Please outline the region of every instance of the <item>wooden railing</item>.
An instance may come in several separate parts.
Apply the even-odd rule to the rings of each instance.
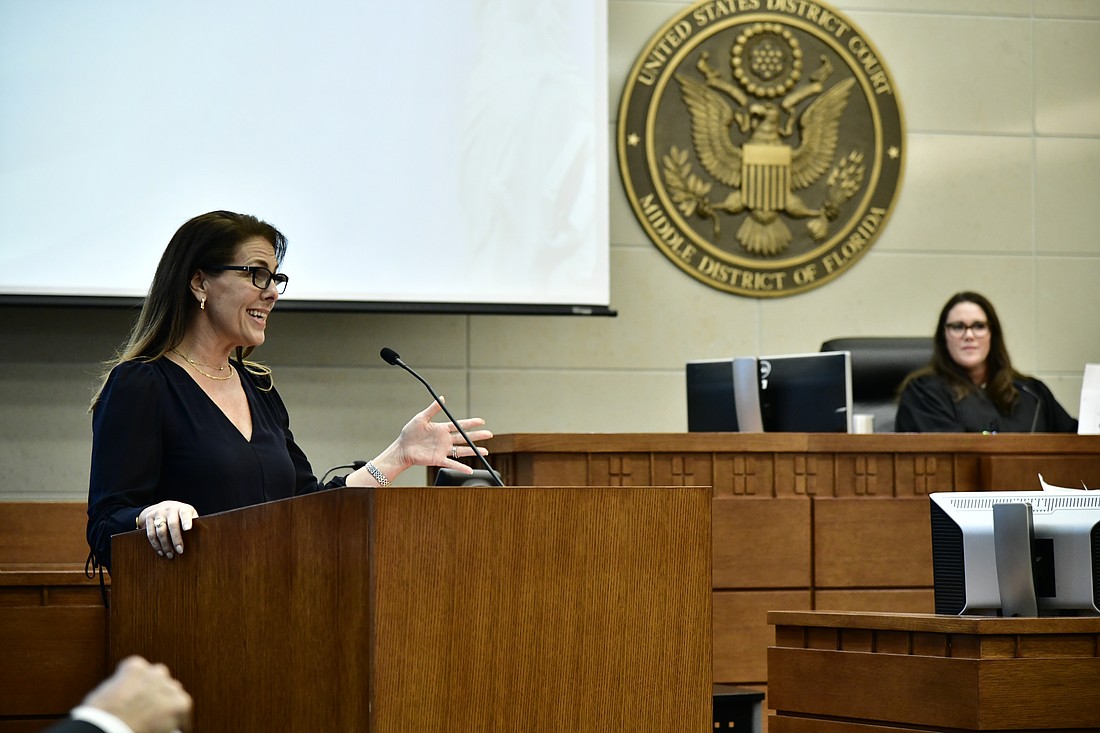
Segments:
[[[108,670],[107,617],[98,580],[86,577],[84,570],[88,548],[84,538],[87,505],[83,502],[0,502],[0,651],[0,733],[42,730],[47,720],[62,716],[102,680]]]

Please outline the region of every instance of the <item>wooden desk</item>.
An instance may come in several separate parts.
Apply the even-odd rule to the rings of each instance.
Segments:
[[[768,721],[769,733],[941,733],[945,731],[1037,731],[1064,732],[1100,729],[1100,618],[989,618],[906,614],[772,612],[767,620],[775,626],[775,643],[768,653],[768,700],[775,713]]]
[[[970,434],[776,434],[670,433],[666,434],[505,434],[488,441],[490,460],[509,485],[673,486],[704,485],[713,487],[712,531],[713,551],[714,682],[763,686],[767,678],[766,650],[772,638],[765,614],[771,610],[933,612],[933,603],[928,493],[939,491],[1038,489],[1037,472],[1054,484],[1100,486],[1100,436],[1006,434],[993,436]]]

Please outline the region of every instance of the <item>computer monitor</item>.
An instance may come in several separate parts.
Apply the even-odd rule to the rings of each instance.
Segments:
[[[736,415],[736,404],[733,377],[733,359],[716,359],[714,360],[691,361],[686,364],[687,410],[688,432],[739,432],[739,427]]]
[[[693,361],[686,363],[688,432],[763,432],[760,413],[758,363],[756,357],[738,357],[734,359],[724,359]]]
[[[841,351],[694,361],[686,364],[688,431],[693,432],[850,432],[852,399],[850,353]]]
[[[1005,492],[943,492],[930,494],[934,593],[936,614],[999,616],[1014,599],[1002,598],[1003,579],[1021,570],[1019,559],[999,557],[997,543],[1024,543],[1024,572],[1031,577],[1037,616],[1100,615],[1100,491],[1081,491],[1079,495],[1037,491],[1013,491]],[[1023,536],[1004,536],[1004,524],[995,525],[995,506],[1028,504],[1030,518]],[[1014,535],[1019,529],[1008,525]]]
[[[760,406],[764,432],[851,432],[852,399],[851,356],[849,351],[759,356],[760,386]]]

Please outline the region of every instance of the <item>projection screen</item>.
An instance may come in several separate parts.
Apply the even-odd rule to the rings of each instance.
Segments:
[[[607,30],[606,0],[451,0],[435,3],[320,0],[309,2],[222,0],[166,3],[143,0],[0,0],[0,302],[136,302],[147,290],[158,259],[174,230],[191,216],[220,208],[255,214],[282,229],[291,243],[282,268],[291,278],[281,306],[304,308],[609,313]]]

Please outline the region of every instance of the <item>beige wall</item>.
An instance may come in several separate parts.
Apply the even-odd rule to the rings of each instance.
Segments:
[[[863,0],[833,3],[874,39],[894,76],[910,130],[907,170],[897,211],[871,252],[837,281],[803,295],[762,302],[719,293],[682,274],[648,242],[625,200],[613,160],[611,182],[611,294],[617,318],[276,313],[259,356],[273,366],[297,436],[318,470],[355,459],[372,457],[430,397],[417,381],[378,360],[379,347],[392,346],[441,390],[455,412],[482,414],[497,432],[582,431],[680,431],[686,428],[683,365],[687,359],[817,350],[825,338],[849,335],[927,335],[945,298],[962,288],[982,290],[998,305],[1016,365],[1045,379],[1072,414],[1076,414],[1083,363],[1100,361],[1100,243],[1097,239],[1100,181],[1100,3],[1094,0]],[[90,434],[86,405],[98,365],[125,335],[132,313],[111,310],[0,307],[0,499],[77,499],[85,497]],[[609,3],[611,108],[614,117],[625,76],[645,41],[684,3],[613,0]],[[401,483],[423,483],[424,473],[415,469]],[[277,222],[278,212],[259,212]]]

